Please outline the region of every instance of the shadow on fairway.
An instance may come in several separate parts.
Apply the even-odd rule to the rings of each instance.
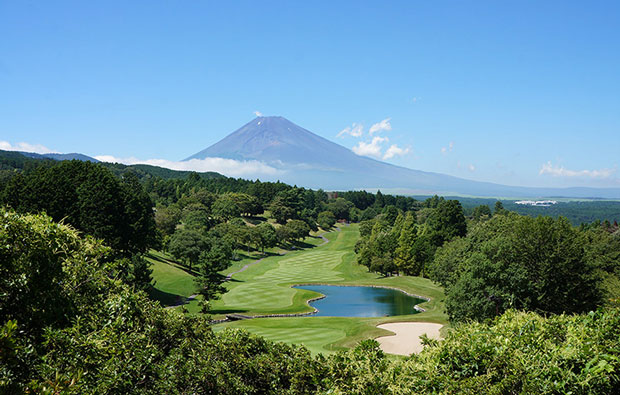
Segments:
[[[247,309],[214,309],[207,312],[210,314],[225,314],[240,313],[244,313],[248,311]]]
[[[314,248],[317,246],[301,241],[297,241],[293,243],[294,248],[297,249],[307,249]]]
[[[169,265],[181,270],[191,275],[191,276],[195,276],[199,273],[197,271],[191,270],[175,261],[170,260],[160,257],[149,252],[149,253],[146,254],[146,257],[155,261]]]
[[[165,292],[153,287],[151,287],[148,292],[149,297],[153,300],[159,301],[162,305],[166,306],[178,303],[186,298],[176,294]]]

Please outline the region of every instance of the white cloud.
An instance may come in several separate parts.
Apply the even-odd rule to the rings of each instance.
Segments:
[[[574,170],[566,169],[564,166],[552,165],[551,161],[546,162],[548,163],[543,164],[539,172],[540,175],[548,174],[554,177],[565,177],[574,178],[578,177],[582,178],[601,179],[605,179],[610,178],[616,173],[617,169],[610,169],[588,170]]]
[[[423,99],[420,97],[413,97],[412,100],[413,103],[415,103]]]
[[[203,159],[193,159],[186,161],[178,162],[161,159],[155,159],[141,160],[135,157],[125,158],[118,158],[107,155],[103,155],[94,157],[102,162],[121,163],[129,165],[136,164],[145,164],[162,167],[174,170],[178,170],[204,172],[213,171],[229,176],[235,177],[265,175],[269,176],[281,174],[282,171],[256,160],[246,161],[240,161],[229,159],[212,157]]]
[[[262,115],[264,114],[259,111],[254,111],[255,116],[260,117],[264,116]]]
[[[452,140],[447,147],[442,147],[441,149],[441,153],[444,155],[448,154],[447,153],[452,151],[454,147],[454,143]]]
[[[54,151],[42,145],[38,144],[32,144],[24,142],[19,142],[13,145],[6,141],[0,141],[0,150],[11,151],[19,151],[35,153],[42,154],[53,153],[57,153],[57,151]]]
[[[361,137],[363,133],[363,125],[361,124],[353,123],[352,126],[348,126],[339,132],[336,137],[343,137],[348,134],[349,135],[355,137]]]
[[[389,159],[395,156],[403,156],[409,153],[410,152],[410,148],[402,148],[398,147],[395,143],[388,148],[383,156],[383,159]]]
[[[392,127],[390,122],[391,118],[387,118],[379,122],[374,124],[370,127],[369,132],[371,135],[377,132],[382,131],[388,131],[392,130]]]
[[[475,165],[471,164],[468,165],[468,169],[470,172],[474,172],[476,169]]]
[[[388,137],[383,137],[375,136],[370,143],[366,143],[361,141],[355,146],[351,149],[358,155],[365,156],[369,156],[379,158],[381,158],[382,143],[388,141]]]

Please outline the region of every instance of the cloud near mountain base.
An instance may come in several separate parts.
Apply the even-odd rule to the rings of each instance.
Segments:
[[[590,170],[586,169],[582,170],[574,170],[568,169],[563,166],[554,165],[549,160],[547,163],[543,164],[539,172],[540,176],[546,174],[556,177],[578,178],[601,179],[612,179],[618,170],[614,168],[598,169]]]
[[[257,160],[243,161],[239,161],[231,159],[211,157],[203,159],[193,159],[186,161],[171,161],[163,159],[152,159],[142,160],[133,157],[127,158],[119,158],[108,155],[95,156],[95,158],[103,162],[120,163],[128,165],[143,164],[162,167],[174,170],[204,172],[217,172],[227,176],[236,177],[275,176],[285,173],[282,171]]]
[[[14,145],[6,141],[0,141],[0,150],[11,151],[16,151],[36,153],[40,154],[57,153],[57,151],[52,150],[40,144],[32,144],[24,142],[19,142]]]

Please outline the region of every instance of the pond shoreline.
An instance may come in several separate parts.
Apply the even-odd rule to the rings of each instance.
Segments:
[[[365,285],[343,284],[337,284],[315,283],[302,283],[298,284],[294,284],[289,287],[293,288],[299,286],[313,286],[317,285],[328,286],[356,287],[361,287],[380,288],[393,290],[401,292],[411,297],[421,299],[426,301],[421,303],[425,303],[430,302],[431,298],[426,297],[412,294],[401,289],[395,287],[376,285]],[[419,312],[425,312],[426,310],[417,304],[413,308]],[[313,307],[308,304],[316,300],[323,299],[321,298],[315,298],[307,301],[308,306]]]
[[[292,313],[285,313],[263,314],[255,315],[231,314],[222,319],[209,321],[210,324],[216,324],[238,320],[261,318],[275,318],[298,317],[303,317],[313,315],[319,312],[319,310],[309,304],[312,302],[326,298],[328,296],[321,294],[320,296],[306,300],[306,305],[314,310],[310,312]],[[333,284],[318,283],[301,283],[289,285],[292,288],[303,286],[315,286],[319,285],[324,286],[359,287],[382,288],[398,291],[411,297],[421,299],[425,301],[421,303],[430,302],[430,298],[412,294],[401,289],[394,287],[374,285]],[[417,304],[412,308],[420,313],[427,311]],[[383,317],[375,317],[379,319]]]

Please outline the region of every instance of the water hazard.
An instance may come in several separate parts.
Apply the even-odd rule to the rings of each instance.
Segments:
[[[325,298],[311,302],[310,305],[318,310],[315,316],[361,317],[378,317],[414,314],[418,312],[413,307],[426,300],[408,295],[401,291],[392,289],[360,286],[307,285],[294,286],[296,288],[314,291],[323,294]]]

